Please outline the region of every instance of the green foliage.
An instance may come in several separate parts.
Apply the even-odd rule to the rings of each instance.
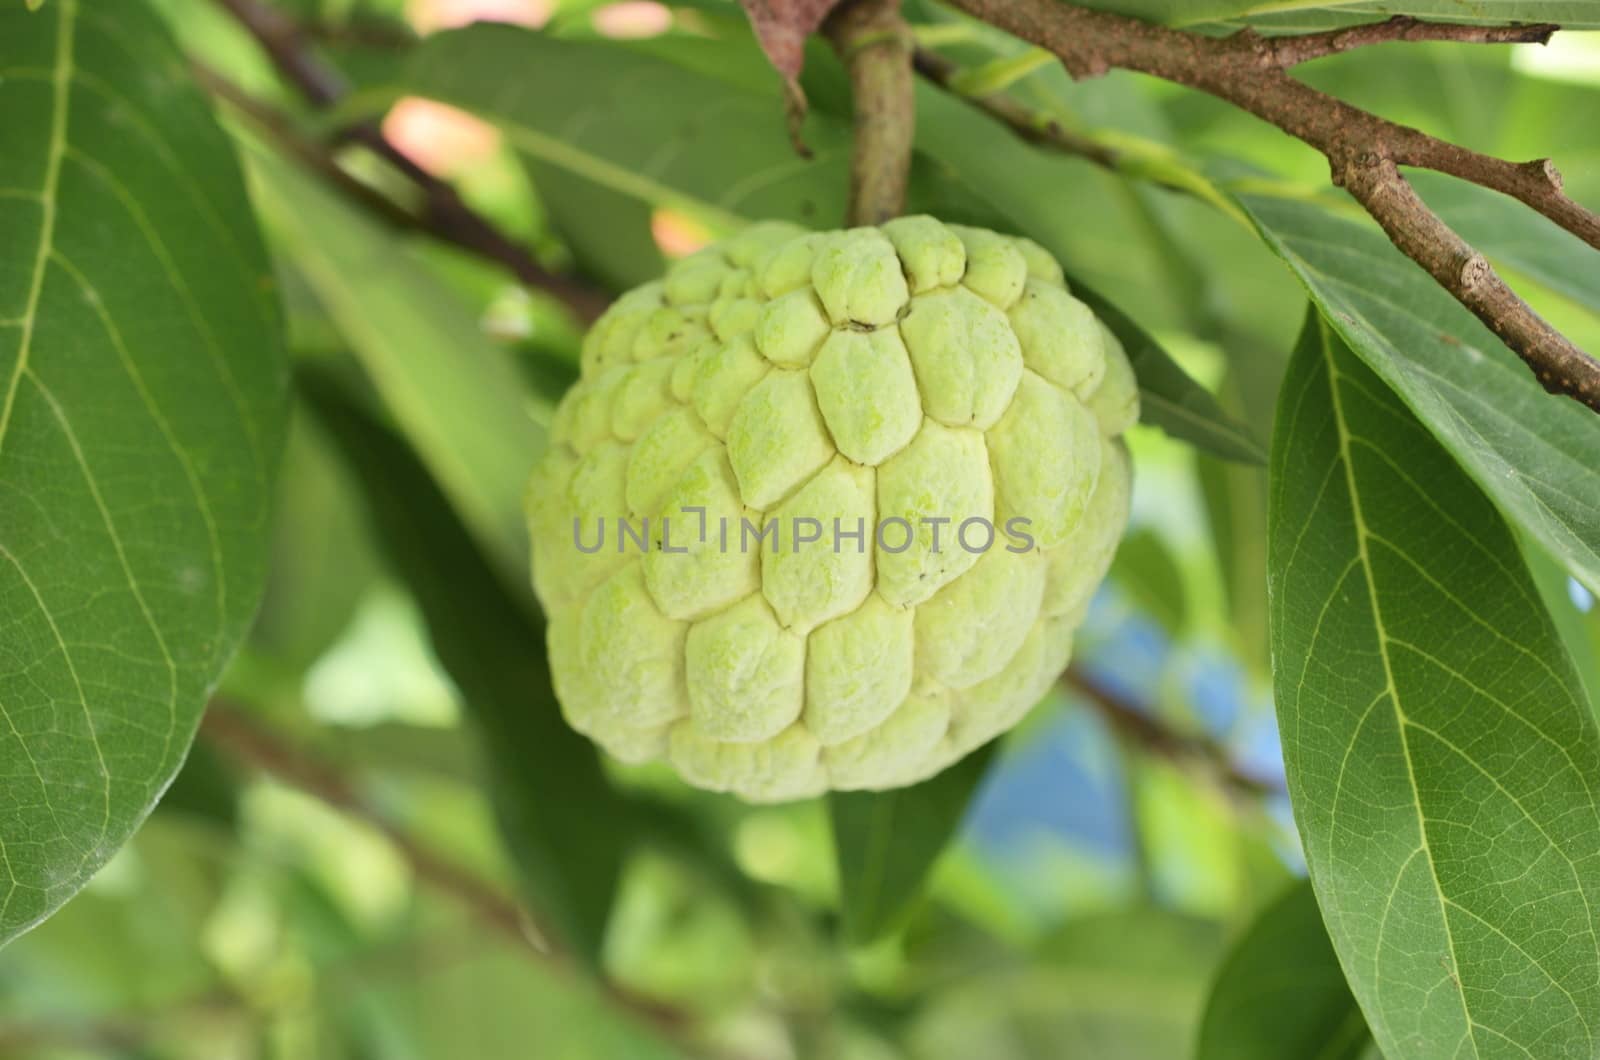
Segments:
[[[1501,1043],[1541,1056],[1593,1052],[1597,1040],[1588,1022],[1600,999],[1600,940],[1588,912],[1600,897],[1600,804],[1591,785],[1600,771],[1600,738],[1583,689],[1505,524],[1483,493],[1327,323],[1312,315],[1285,379],[1274,443],[1270,525],[1275,680],[1288,776],[1310,872],[1337,950],[1384,1054],[1397,1060]]]
[[[1074,295],[1092,308],[1123,345],[1140,381],[1141,422],[1156,426],[1173,436],[1225,459],[1250,464],[1265,464],[1265,453],[1246,428],[1227,414],[1210,393],[1190,378],[1154,338],[1109,301],[1078,280],[1071,283]]]
[[[13,4],[0,11],[0,225],[0,472],[0,808],[0,944],[33,925],[77,891],[134,831],[179,768],[208,694],[245,633],[263,584],[268,510],[286,408],[280,325],[271,280],[230,149],[160,24],[137,3],[107,7],[63,0],[34,15]]]
[[[490,342],[468,308],[415,260],[402,243],[365,216],[354,211],[294,167],[262,151],[249,156],[264,214],[293,253],[295,263],[391,411],[476,535],[507,571],[524,571],[527,562],[522,537],[521,498],[529,453],[538,453],[543,436],[528,412],[514,366],[505,350]]]
[[[1317,1057],[1321,1060],[1362,1060],[1374,1046],[1358,1006],[1347,985],[1327,933],[1311,885],[1303,882],[1292,887],[1257,918],[1226,958],[1211,989],[1195,1055],[1196,1060],[1278,1060],[1285,1057]]]
[[[1182,572],[1168,547],[1157,532],[1147,528],[1133,531],[1120,543],[1113,569],[1113,576],[1119,586],[1129,593],[1143,610],[1171,631],[1181,631],[1187,623],[1189,615]]]
[[[1134,905],[1129,908],[1088,914],[1068,921],[1038,945],[1028,969],[993,968],[952,985],[914,1031],[915,1055],[933,1060],[951,1060],[978,1055],[1024,1060],[1038,1056],[1091,1056],[1099,1060],[1147,1060],[1154,1057],[1183,1057],[1189,1053],[1204,1002],[1208,975],[1223,940],[1213,923],[1159,908]]]
[[[362,486],[374,536],[421,606],[440,662],[458,686],[482,737],[492,802],[533,906],[552,916],[565,941],[592,962],[597,957],[629,834],[623,805],[602,774],[594,748],[561,721],[543,651],[544,625],[530,613],[524,594],[509,593],[433,480],[404,442],[327,379],[315,377],[303,388],[321,424],[329,431]],[[596,819],[610,822],[606,831],[594,828]]]
[[[587,42],[561,42],[506,27],[481,26],[436,37],[419,49],[405,87],[471,111],[503,129],[509,142],[543,169],[557,168],[609,191],[605,201],[621,206],[628,198],[677,207],[715,226],[734,226],[748,219],[779,218],[826,228],[843,217],[849,147],[848,118],[813,109],[802,132],[812,157],[801,161],[772,115],[782,104],[776,83],[747,86],[751,51],[705,41],[674,41],[643,54],[633,47]],[[923,94],[918,102],[936,112],[918,146],[932,164],[914,170],[908,211],[990,222],[984,203],[999,209],[1003,227],[1027,233],[1067,261],[1108,259],[1086,248],[1081,216],[1066,225],[1043,191],[1061,176],[1061,162],[1010,141],[1010,135],[941,96]],[[1143,416],[1146,421],[1232,460],[1261,460],[1260,447],[1131,319],[1075,278],[1073,289],[1117,333],[1139,373]],[[575,115],[564,94],[581,85],[584,104]],[[979,131],[1007,146],[993,151],[971,141]],[[522,70],[508,93],[504,71]],[[569,180],[558,181],[557,195],[569,196]],[[598,219],[587,214],[579,223],[591,230]],[[747,90],[730,95],[730,82]]]
[[[948,844],[992,756],[992,744],[969,755],[935,777],[911,786],[884,792],[834,792],[827,797],[839,874],[841,909],[846,936],[857,944],[871,942],[902,925],[938,856]]]
[[[1403,400],[1508,517],[1547,547],[1590,587],[1600,587],[1600,435],[1592,413],[1576,403],[1547,395],[1528,371],[1467,312],[1376,233],[1326,211],[1284,200],[1245,195],[1242,200],[1270,244],[1291,265],[1331,327]]]
[[[1026,236],[1045,247],[1128,351],[1142,392],[1130,530],[1075,642],[1073,693],[1048,694],[1016,731],[918,786],[761,807],[685,787],[669,769],[613,763],[564,723],[545,659],[545,622],[529,589],[523,491],[578,364],[581,320],[491,263],[430,236],[461,221],[426,184],[336,131],[414,94],[461,108],[499,131],[440,161],[459,128],[435,112],[428,137],[404,143],[546,268],[612,293],[652,280],[689,244],[767,218],[832,229],[845,223],[854,112],[846,69],[822,39],[807,43],[802,157],[785,127],[785,94],[733,0],[668,4],[671,30],[641,39],[611,39],[623,12],[593,0],[556,0],[543,30],[485,25],[428,34],[409,0],[257,0],[304,32],[273,41],[336,69],[351,94],[318,111],[225,3],[188,0],[0,0],[0,946],[0,1054],[8,1057],[801,1057],[840,1060],[1591,1058],[1600,1046],[1600,606],[1600,417],[1542,390],[1528,369],[1331,187],[1322,155],[1217,99],[1123,71],[1076,82],[1034,47],[927,0],[904,4],[919,41],[961,65],[955,93],[919,78],[908,211]],[[1510,160],[1553,157],[1578,203],[1600,205],[1596,38],[1563,31],[1549,48],[1397,43],[1317,60],[1291,76],[1393,120]],[[1423,199],[1580,348],[1600,342],[1596,251],[1512,199],[1450,178],[1407,170]],[[1338,28],[1397,15],[1600,28],[1592,0],[1403,1],[1087,0],[1091,5],[1209,34]],[[983,112],[977,94],[1002,98],[1114,155],[1110,168],[1032,141]],[[213,694],[262,735],[254,748],[195,725]],[[300,359],[301,399],[291,433],[286,345]]]

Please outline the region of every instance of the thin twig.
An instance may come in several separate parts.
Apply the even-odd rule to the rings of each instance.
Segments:
[[[438,890],[455,897],[487,927],[525,947],[531,946],[553,963],[566,967],[569,959],[550,934],[505,894],[429,849],[365,801],[339,771],[289,743],[241,709],[213,701],[203,719],[201,734],[212,746],[238,762],[267,773],[291,787],[307,793],[380,831],[394,846],[418,878]]]
[[[313,104],[319,107],[327,107],[337,102],[347,91],[345,80],[336,70],[319,59],[310,48],[307,38],[295,21],[280,9],[262,0],[217,0],[258,42],[281,75],[292,84]]]
[[[1112,171],[1140,177],[1156,185],[1181,194],[1193,195],[1194,189],[1179,182],[1146,173],[1129,164],[1128,155],[1116,148],[1068,128],[1053,116],[1031,108],[1004,92],[973,94],[961,90],[959,83],[965,69],[948,58],[930,49],[918,46],[914,51],[913,64],[917,73],[947,91],[959,96],[1012,129],[1016,135],[1029,142],[1081,158]]]
[[[8,1021],[0,1026],[0,1056],[56,1055],[58,1051],[113,1056],[145,1055],[158,1029],[165,1030],[184,1020],[231,1014],[250,1015],[250,1010],[242,999],[227,989],[218,988],[145,1012],[137,1011],[121,1012],[98,1017],[63,1014],[59,1017]]]
[[[1048,145],[1085,158],[1107,168],[1118,169],[1121,159],[1119,152],[1088,137],[1068,129],[1051,117],[1034,111],[1012,97],[1001,92],[977,95],[961,92],[958,85],[963,69],[953,61],[930,49],[918,46],[913,55],[914,67],[919,74],[948,91],[961,96],[1011,127],[1018,135],[1031,142]]]
[[[830,14],[822,28],[849,70],[855,115],[849,222],[854,225],[877,225],[903,213],[910,170],[915,122],[910,32],[900,12],[900,0],[847,0]]]
[[[1486,44],[1530,43],[1545,44],[1560,27],[1554,24],[1487,26],[1423,21],[1410,16],[1398,15],[1384,21],[1327,31],[1265,38],[1249,27],[1235,34],[1235,41],[1246,43],[1263,61],[1275,66],[1290,67],[1310,60],[1382,43],[1427,41]]]
[[[394,227],[425,232],[429,229],[423,220],[343,168],[325,146],[302,135],[287,115],[247,92],[206,64],[192,59],[190,64],[197,83],[228,108],[242,117],[282,152],[300,163],[366,210]]]
[[[1181,733],[1169,727],[1161,720],[1090,678],[1079,667],[1072,667],[1063,675],[1062,682],[1094,708],[1117,733],[1151,753],[1176,761],[1196,763],[1203,766],[1226,787],[1237,794],[1252,797],[1285,794],[1286,788],[1280,780],[1257,775],[1241,767],[1224,747],[1203,736]]]
[[[586,324],[597,318],[611,299],[604,292],[571,277],[552,272],[537,261],[531,252],[465,203],[453,186],[429,173],[387,140],[379,126],[365,122],[346,131],[343,138],[363,145],[387,161],[423,193],[423,226],[432,235],[501,265],[525,285],[552,294]],[[340,72],[317,57],[310,40],[299,25],[278,9],[260,0],[216,0],[257,40],[277,70],[317,108],[328,109],[346,94],[346,82]]]
[[[417,45],[419,37],[403,24],[380,19],[357,16],[346,20],[310,18],[299,23],[306,35],[320,42],[340,46],[386,50],[400,50]]]
[[[577,971],[572,959],[534,915],[497,888],[427,847],[366,801],[336,768],[295,746],[239,708],[214,699],[204,716],[200,734],[216,749],[244,765],[265,772],[281,782],[317,798],[340,811],[377,829],[389,840],[419,880],[455,898],[489,930],[516,943],[519,951],[538,959],[544,967],[569,976]],[[687,1049],[686,1032],[692,1021],[689,1014],[672,1006],[634,994],[608,981],[599,986],[618,1006]]]
[[[1324,153],[1334,181],[1351,193],[1404,253],[1416,261],[1523,359],[1547,390],[1572,397],[1600,412],[1600,366],[1517,297],[1481,256],[1429,210],[1399,172],[1401,166],[1433,169],[1515,197],[1599,249],[1600,217],[1564,195],[1559,174],[1548,159],[1517,164],[1474,152],[1356,108],[1290,77],[1285,67],[1306,58],[1421,32],[1413,23],[1380,23],[1354,35],[1315,34],[1266,47],[1253,32],[1216,39],[1051,0],[951,0],[956,7],[1056,54],[1074,78],[1097,76],[1115,68],[1137,71],[1207,92],[1265,120]],[[1477,28],[1428,24],[1429,39],[1490,40]],[[1531,39],[1543,39],[1548,26],[1525,28]]]

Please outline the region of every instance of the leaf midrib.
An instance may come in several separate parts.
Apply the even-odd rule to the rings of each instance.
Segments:
[[[42,215],[40,235],[30,280],[29,293],[21,321],[21,333],[17,358],[0,411],[0,452],[3,452],[17,393],[28,366],[46,269],[53,251],[60,177],[66,149],[70,101],[70,86],[74,65],[74,17],[78,0],[63,0],[57,6],[58,15],[55,63],[52,79],[51,136],[47,153],[44,183],[39,194]]]
[[[1400,701],[1389,651],[1389,640],[1376,586],[1376,576],[1368,548],[1369,531],[1354,471],[1349,433],[1340,390],[1341,375],[1333,357],[1327,322],[1318,313],[1317,320],[1320,347],[1329,375],[1329,388],[1341,462],[1351,500],[1359,562],[1362,568],[1377,637],[1378,654],[1382,662],[1386,684],[1384,692],[1394,711],[1412,802],[1416,812],[1420,849],[1427,863],[1434,891],[1440,903],[1439,914],[1450,961],[1450,975],[1456,984],[1455,995],[1459,1002],[1475,1058],[1482,1055],[1476,1037],[1477,1024],[1468,1008],[1458,977],[1460,965],[1446,904],[1449,900],[1442,888],[1435,859],[1429,844],[1426,815],[1422,812],[1421,799],[1407,734],[1408,719]],[[1374,951],[1374,962],[1382,955],[1380,949]]]
[[[41,209],[40,234],[29,284],[29,292],[20,322],[18,353],[0,410],[0,453],[3,453],[20,384],[27,373],[44,279],[54,248],[60,176],[67,145],[71,79],[74,67],[74,35],[77,0],[61,0],[58,9],[55,62],[51,80],[52,86],[51,132],[43,184],[37,196]],[[82,699],[82,687],[60,632],[19,560],[0,544],[0,553],[12,564],[31,592],[50,626]],[[55,820],[55,811],[49,800],[48,786],[22,734],[2,704],[0,712],[40,781],[45,806]],[[1,918],[21,885],[4,844],[0,840],[0,856],[11,884],[0,907]],[[90,730],[106,786],[106,815],[102,825],[102,837],[110,815],[109,773],[90,717]]]

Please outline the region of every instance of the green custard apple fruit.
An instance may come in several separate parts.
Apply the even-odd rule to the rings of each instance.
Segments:
[[[1117,339],[1067,288],[1059,265],[1036,243],[920,216],[823,234],[766,222],[674,264],[663,278],[624,294],[595,325],[582,346],[580,379],[560,403],[528,496],[536,591],[549,617],[548,645],[556,693],[568,722],[623,762],[666,759],[689,783],[759,801],[797,799],[832,789],[885,789],[924,779],[1016,724],[1063,671],[1088,600],[1103,576],[1127,522],[1131,468],[1120,435],[1138,416],[1135,376]]]

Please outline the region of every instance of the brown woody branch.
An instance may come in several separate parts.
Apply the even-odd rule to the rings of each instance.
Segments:
[[[899,0],[847,0],[829,15],[822,28],[849,70],[855,111],[849,219],[851,225],[877,225],[904,212],[915,125],[910,31],[901,15]]]
[[[421,192],[423,200],[421,227],[431,235],[501,265],[527,287],[545,291],[562,302],[585,324],[596,319],[611,299],[606,293],[572,277],[553,272],[539,263],[530,251],[466,204],[450,184],[430,174],[388,141],[376,123],[364,123],[347,130],[342,138],[362,144],[393,166]],[[309,37],[295,21],[263,0],[216,0],[256,39],[282,77],[294,85],[309,102],[320,109],[329,108],[346,95],[344,76],[316,55]]]
[[[1416,261],[1523,359],[1548,391],[1569,395],[1600,412],[1600,365],[1542,319],[1505,284],[1483,258],[1427,208],[1398,170],[1402,166],[1432,169],[1513,196],[1599,249],[1600,217],[1563,195],[1560,177],[1549,159],[1517,164],[1477,153],[1368,113],[1292,78],[1286,68],[1306,59],[1388,40],[1425,39],[1491,41],[1547,38],[1548,26],[1518,27],[1494,35],[1481,28],[1392,21],[1349,30],[1266,41],[1251,30],[1216,39],[1050,0],[951,0],[956,7],[1056,54],[1073,78],[1097,76],[1115,68],[1141,72],[1209,93],[1265,120],[1320,151],[1328,159],[1333,180],[1351,193],[1404,253]]]
[[[1117,734],[1149,753],[1177,762],[1200,765],[1232,793],[1252,797],[1285,794],[1286,790],[1281,780],[1256,775],[1238,765],[1226,748],[1203,736],[1178,732],[1156,717],[1091,679],[1079,667],[1072,667],[1062,676],[1062,683],[1093,708]]]
[[[1425,21],[1399,14],[1385,21],[1322,32],[1265,38],[1248,28],[1237,33],[1232,40],[1246,45],[1266,64],[1286,68],[1311,60],[1381,43],[1429,41],[1488,44],[1530,43],[1545,44],[1560,27],[1553,24],[1498,26],[1479,26]]]

